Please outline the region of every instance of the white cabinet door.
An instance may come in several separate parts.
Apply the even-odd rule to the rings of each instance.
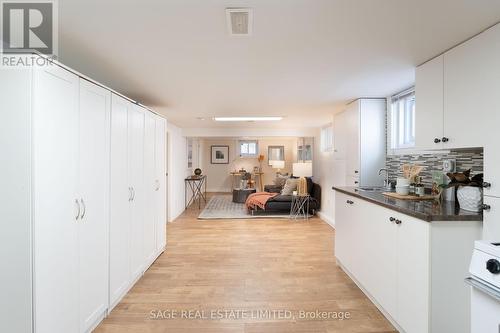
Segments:
[[[488,142],[484,148],[484,181],[490,183],[492,186],[484,188],[484,195],[489,196],[500,197],[500,175],[499,171],[500,167],[500,150],[496,142]]]
[[[416,70],[415,99],[416,100],[415,119],[415,148],[420,149],[438,149],[442,148],[443,126],[443,62],[444,56],[439,56],[420,66]]]
[[[370,203],[363,201],[358,204],[357,209],[361,211],[358,214],[361,225],[358,242],[358,246],[362,247],[363,254],[360,276],[360,280],[369,292],[386,311],[392,315],[397,311],[397,290],[396,286],[397,266],[397,253],[396,249],[397,225],[390,218],[395,216],[392,211]]]
[[[130,231],[131,226],[130,211],[130,202],[132,195],[128,175],[128,110],[132,105],[124,99],[114,94],[112,96],[111,121],[111,147],[110,198],[110,226],[109,275],[110,310],[128,289],[130,281]]]
[[[157,183],[155,165],[155,150],[156,132],[155,134],[156,125],[155,116],[149,112],[145,112],[145,119],[144,142],[144,194],[146,199],[144,203],[144,207],[143,234],[145,263],[149,264],[155,259],[156,251],[156,225],[157,205],[157,201],[156,197],[158,184]]]
[[[401,214],[393,214],[401,223],[397,225],[397,283],[394,287],[397,291],[397,306],[396,319],[399,325],[408,333],[415,333],[428,332],[429,328],[429,315],[430,311],[429,304],[429,281],[430,271],[429,267],[430,255],[430,249],[429,245],[430,237],[430,223]]]
[[[33,147],[34,167],[33,171],[34,223],[34,285],[36,297],[34,299],[36,333],[62,333],[79,331],[78,308],[78,219],[79,214],[76,199],[80,197],[77,192],[78,180],[78,107],[79,81],[77,76],[57,66],[34,69],[33,110]]]
[[[337,191],[335,194],[335,257],[350,271],[354,274],[353,269],[353,265],[357,259],[356,253],[360,253],[356,249],[354,240],[356,239],[355,231],[357,219],[356,220],[355,212],[352,208],[350,202],[354,202],[351,197]]]
[[[110,110],[111,92],[80,78],[80,148],[79,169],[80,173],[79,184],[80,202],[83,208],[79,225],[79,262],[80,302],[79,306],[80,314],[80,332],[87,332],[104,314],[108,305],[108,254],[109,244],[108,239],[109,217],[109,173],[110,143],[109,139],[110,129]]]
[[[348,108],[345,112],[347,117],[347,143],[346,145],[347,149],[346,153],[347,157],[347,176],[359,176],[360,166],[360,139],[359,135],[360,123],[360,102],[359,100],[350,104]]]
[[[488,144],[494,144],[498,142],[497,136],[500,119],[500,105],[498,101],[498,93],[500,89],[500,25],[497,25],[449,51],[444,56],[444,136],[450,140],[443,147],[448,148],[482,147]]]
[[[144,184],[144,112],[141,107],[134,105],[129,109],[129,165],[129,178],[132,189],[131,212],[131,236],[130,241],[131,259],[131,276],[133,282],[142,274],[145,267],[143,244],[143,232],[144,210],[145,197]]]
[[[483,211],[483,239],[485,240],[496,241],[500,240],[500,198],[487,196],[484,196],[484,204],[488,205],[492,208]]]
[[[157,225],[156,230],[157,230],[156,247],[157,252],[161,251],[165,248],[167,239],[166,231],[167,215],[167,200],[166,155],[166,120],[160,117],[156,117],[156,123],[155,134],[156,138],[155,143],[155,170],[157,182],[157,194],[156,198],[157,210],[156,221]]]

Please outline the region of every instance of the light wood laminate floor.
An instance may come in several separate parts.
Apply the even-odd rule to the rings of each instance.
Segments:
[[[110,332],[199,332],[203,333],[238,332],[253,333],[332,332],[396,332],[392,326],[341,269],[336,264],[334,254],[334,229],[318,218],[295,222],[283,219],[215,220],[197,220],[199,209],[191,207],[175,221],[168,224],[168,239],[167,250],[157,260],[96,330],[101,333]],[[300,319],[300,311],[317,311],[329,313],[329,317],[350,314],[350,319]],[[161,318],[175,313],[178,317],[174,319]],[[284,310],[281,312],[258,312],[267,310]],[[204,318],[185,318],[199,316]]]

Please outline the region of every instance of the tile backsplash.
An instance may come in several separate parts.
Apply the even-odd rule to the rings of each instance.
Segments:
[[[386,166],[389,171],[389,176],[391,180],[402,175],[401,168],[402,164],[415,164],[425,166],[425,168],[421,173],[423,185],[430,186],[432,183],[432,171],[442,171],[442,164],[443,160],[450,159],[456,161],[456,168],[457,172],[466,171],[464,170],[472,169],[472,176],[483,172],[483,150],[475,150],[473,151],[452,151],[448,153],[432,153],[405,155],[388,155],[386,159]]]

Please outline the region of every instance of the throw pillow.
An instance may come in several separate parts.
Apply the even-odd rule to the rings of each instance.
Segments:
[[[282,175],[278,174],[274,180],[274,184],[278,186],[282,187],[284,186],[286,182],[289,177],[288,175]]]
[[[282,195],[292,195],[295,190],[297,189],[297,186],[299,179],[294,178],[290,178],[288,179],[287,179],[285,184],[281,192]]]

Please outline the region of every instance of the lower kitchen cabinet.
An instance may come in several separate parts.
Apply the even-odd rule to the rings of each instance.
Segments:
[[[445,221],[428,222],[408,216],[343,193],[336,192],[336,225],[335,254],[340,265],[395,326],[400,332],[415,333],[468,332],[470,295],[468,288],[464,285],[463,280],[467,273],[474,240],[480,238],[481,222]]]
[[[482,239],[486,240],[497,241],[500,239],[500,209],[500,198],[488,196],[484,196],[483,201],[487,208],[483,212],[483,235]]]

